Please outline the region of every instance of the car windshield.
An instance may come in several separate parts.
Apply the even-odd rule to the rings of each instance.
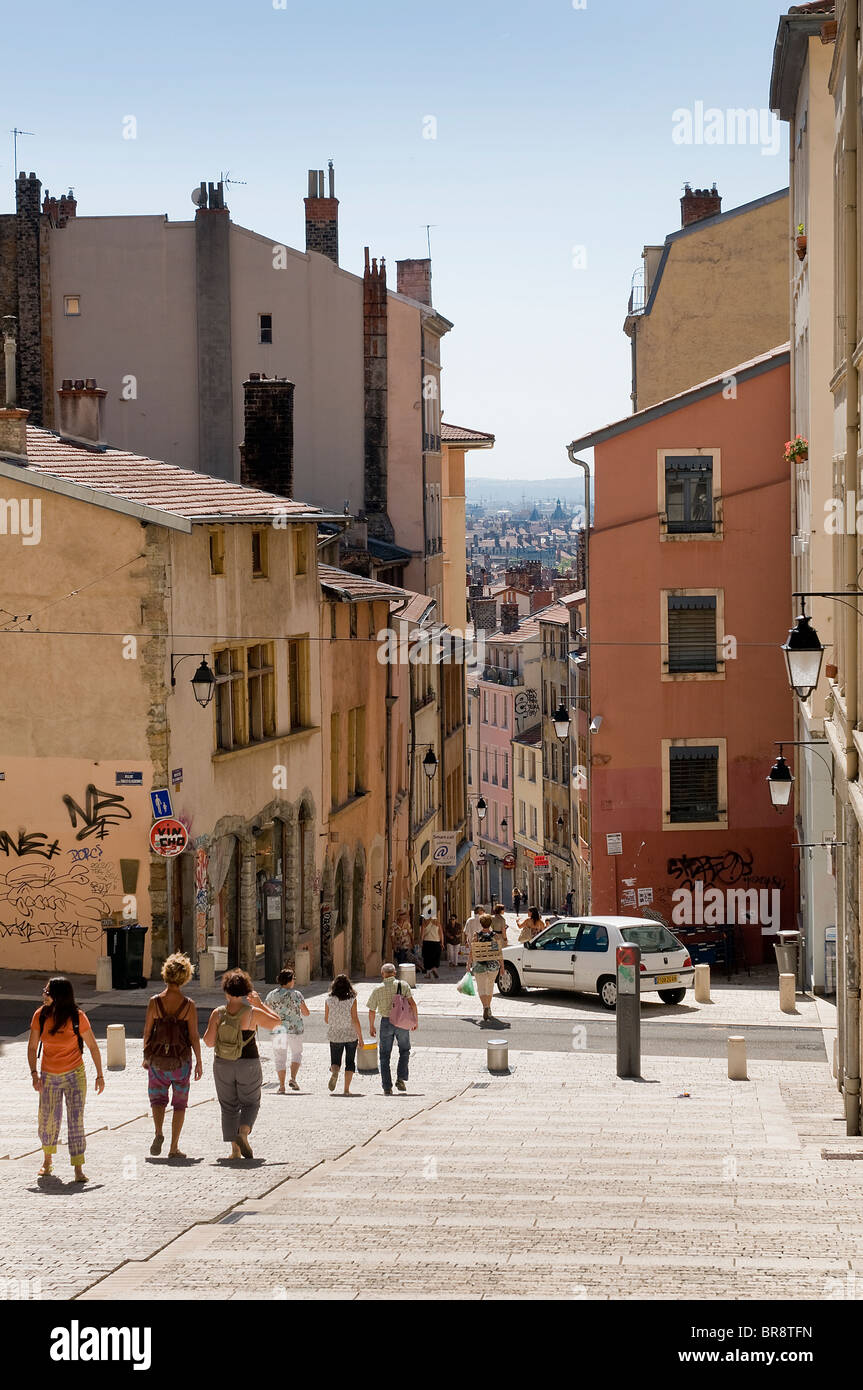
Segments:
[[[662,924],[650,925],[645,925],[621,928],[621,935],[624,941],[639,946],[643,954],[653,952],[662,952],[685,949],[680,941]]]
[[[532,944],[537,947],[548,947],[559,945],[568,947],[573,944],[578,934],[579,923],[562,920],[558,920],[553,926],[548,927],[535,937]]]

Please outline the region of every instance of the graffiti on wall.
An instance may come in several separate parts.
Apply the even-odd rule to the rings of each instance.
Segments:
[[[62,800],[67,809],[73,829],[77,829],[79,821],[83,824],[76,836],[77,841],[81,841],[92,836],[98,839],[104,839],[110,827],[119,824],[122,819],[131,819],[132,811],[126,806],[123,795],[100,791],[92,783],[87,786],[85,793],[85,804],[83,808],[68,794],[64,794]]]
[[[195,920],[196,942],[198,951],[206,949],[207,917],[209,903],[208,870],[209,856],[206,848],[199,846],[195,848]]]
[[[4,831],[0,832],[0,854],[6,855],[8,859],[13,854],[19,858],[31,854],[50,859],[60,853],[59,841],[55,839],[49,843],[47,835],[43,832],[26,832],[21,830],[15,838],[8,832]]]
[[[669,877],[676,881],[679,887],[692,891],[699,882],[706,888],[714,886],[731,887],[738,885],[746,889],[761,888],[781,890],[785,887],[785,879],[777,875],[763,875],[753,873],[754,859],[751,851],[728,850],[723,853],[714,855],[683,856],[667,859],[667,870]]]

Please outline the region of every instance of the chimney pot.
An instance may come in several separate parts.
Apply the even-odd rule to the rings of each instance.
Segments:
[[[692,189],[690,184],[686,182],[683,196],[681,200],[681,223],[684,228],[697,222],[721,213],[721,197],[714,182],[712,189]]]
[[[308,195],[304,200],[306,231],[306,253],[313,251],[325,256],[338,266],[338,201],[334,193],[334,174],[333,163],[329,160],[329,196],[325,196],[324,170],[309,170]]]
[[[59,432],[61,437],[93,447],[103,448],[107,445],[102,435],[102,403],[107,394],[105,390],[98,388],[94,379],[76,380],[72,384],[65,378],[59,391]]]

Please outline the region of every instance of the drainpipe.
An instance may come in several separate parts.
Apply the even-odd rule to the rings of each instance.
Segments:
[[[856,494],[859,421],[859,374],[854,362],[858,338],[857,189],[857,99],[858,69],[857,56],[859,0],[846,0],[844,50],[843,184],[845,231],[845,292],[846,442],[843,477],[845,496]],[[860,1135],[860,965],[858,891],[857,834],[842,837],[848,842],[843,876],[845,932],[845,975],[844,1086],[846,1134]],[[858,677],[858,613],[849,603],[844,609],[845,631],[846,724],[845,759],[848,784],[858,776],[858,759],[853,735],[857,725]],[[844,581],[849,592],[858,593],[856,536],[844,537]],[[850,802],[845,805],[850,818]]]
[[[591,706],[591,656],[590,652],[591,632],[590,607],[589,543],[591,520],[591,476],[588,464],[575,456],[575,444],[570,444],[567,448],[568,456],[572,464],[582,469],[584,473],[585,503],[585,589],[586,597],[585,606],[587,633],[586,694],[587,709],[586,713],[587,727],[586,743],[587,747],[587,764],[586,768],[588,833],[587,839],[590,855],[588,878],[588,894],[587,913],[590,913],[592,905],[592,856],[593,852],[592,839],[592,763],[590,722],[592,717]]]

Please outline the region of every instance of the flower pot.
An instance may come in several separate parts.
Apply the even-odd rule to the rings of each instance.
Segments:
[[[798,258],[802,261],[805,257],[807,253],[807,239],[806,235],[799,235],[796,239],[796,250]]]
[[[838,667],[833,664],[827,664],[825,668],[825,674],[828,679],[835,679],[838,674]]]

